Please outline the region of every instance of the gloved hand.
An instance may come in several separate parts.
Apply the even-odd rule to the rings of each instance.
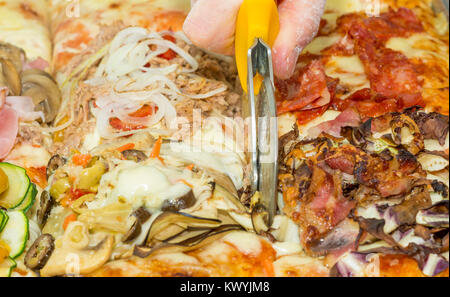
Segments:
[[[326,0],[278,0],[279,6],[278,6],[280,18],[280,32],[273,47],[273,55],[274,71],[276,76],[281,79],[287,79],[293,74],[298,57],[300,53],[307,44],[311,42],[318,30],[320,23],[321,16],[324,10]],[[220,54],[232,55],[234,52],[234,36],[236,28],[236,21],[238,12],[243,0],[191,0],[192,4],[192,8],[184,24],[183,30],[188,37],[195,45]]]

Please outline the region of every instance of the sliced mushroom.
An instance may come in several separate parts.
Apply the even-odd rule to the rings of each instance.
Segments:
[[[142,162],[148,159],[147,155],[143,152],[138,150],[131,149],[133,150],[126,150],[122,152],[123,157],[128,160],[133,161],[137,163]]]
[[[162,206],[162,211],[178,211],[191,207],[196,203],[196,199],[192,190],[193,189],[189,189],[187,193],[178,198],[165,200]]]
[[[78,242],[70,242],[68,241],[78,240],[78,237],[64,235],[61,245],[56,244],[56,247],[54,251],[46,264],[40,271],[41,276],[46,277],[66,275],[84,275],[92,272],[104,265],[109,259],[113,249],[114,239],[112,235],[98,234],[93,235],[84,233],[83,243],[82,245]],[[102,236],[95,245],[90,245],[95,235]],[[65,233],[70,232],[71,227],[78,228],[79,226],[74,223],[71,223]],[[89,242],[88,246],[84,242],[84,236],[88,235]]]
[[[14,65],[17,71],[21,71],[23,67],[22,62],[23,61],[24,61],[26,56],[24,51],[20,48],[8,43],[0,42],[0,58],[2,58],[10,60]]]
[[[8,59],[0,58],[0,86],[5,86],[9,88],[10,95],[17,96],[21,95],[22,86],[20,78],[19,70],[17,70],[13,63]]]
[[[67,161],[67,160],[59,155],[55,155],[53,156],[52,156],[47,165],[46,173],[47,175],[47,179],[59,168],[63,166]]]
[[[53,235],[48,234],[44,234],[39,237],[35,241],[26,254],[24,262],[26,266],[32,270],[39,270],[44,267],[49,259],[55,248]]]
[[[50,195],[48,191],[43,191],[40,197],[40,201],[39,208],[37,211],[37,224],[42,228],[44,227],[46,223],[52,208],[54,204],[54,201]]]
[[[22,75],[22,95],[31,97],[36,107],[36,111],[40,111],[44,112],[46,122],[49,123],[55,119],[61,103],[61,94],[56,82],[52,79],[50,75],[44,71],[36,69],[31,69],[23,71]]]

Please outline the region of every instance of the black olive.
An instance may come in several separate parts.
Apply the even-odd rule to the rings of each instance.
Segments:
[[[147,155],[143,152],[138,150],[131,149],[133,150],[126,150],[122,152],[123,157],[128,160],[133,161],[137,163],[142,162],[148,159]]]
[[[47,175],[47,179],[59,168],[63,166],[66,162],[67,160],[59,155],[54,155],[49,161],[47,167],[46,173]]]
[[[194,195],[192,190],[189,190],[189,192],[181,197],[174,199],[165,200],[162,206],[162,211],[175,211],[175,212],[191,207],[196,203],[196,199]]]
[[[48,234],[44,234],[37,238],[36,240],[28,251],[25,257],[25,261],[24,262],[27,267],[33,270],[39,270],[43,268],[47,262],[51,255],[55,247],[54,244],[54,239],[52,235]]]
[[[40,227],[43,228],[47,220],[52,208],[54,204],[54,200],[51,197],[48,191],[43,191],[40,197],[40,203],[39,208],[37,211],[37,222]]]

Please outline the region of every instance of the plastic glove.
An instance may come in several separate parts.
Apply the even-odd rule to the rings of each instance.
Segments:
[[[311,42],[318,30],[325,5],[326,0],[279,0],[280,32],[273,47],[273,55],[274,71],[276,76],[281,79],[287,79],[293,74],[298,57],[301,52],[306,45]],[[192,4],[192,8],[184,24],[183,30],[188,37],[194,44],[207,50],[222,54],[229,55],[234,54],[234,36],[236,28],[236,21],[238,12],[243,0],[191,0]]]

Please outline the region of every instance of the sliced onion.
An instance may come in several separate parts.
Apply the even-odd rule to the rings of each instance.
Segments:
[[[183,94],[192,99],[204,99],[209,98],[224,92],[228,89],[226,88],[228,87],[224,86],[214,90],[207,93],[195,95],[191,94]]]
[[[429,254],[427,258],[423,267],[422,270],[424,274],[431,277],[435,276],[444,271],[449,267],[449,263],[442,257],[436,254]]]
[[[332,276],[339,277],[360,277],[364,276],[365,269],[369,262],[367,259],[367,254],[360,253],[354,252],[350,252],[342,257],[335,265],[332,270]]]
[[[449,214],[435,212],[428,210],[423,210],[419,211],[416,217],[416,222],[419,224],[431,227],[447,227],[448,229],[449,223]]]

